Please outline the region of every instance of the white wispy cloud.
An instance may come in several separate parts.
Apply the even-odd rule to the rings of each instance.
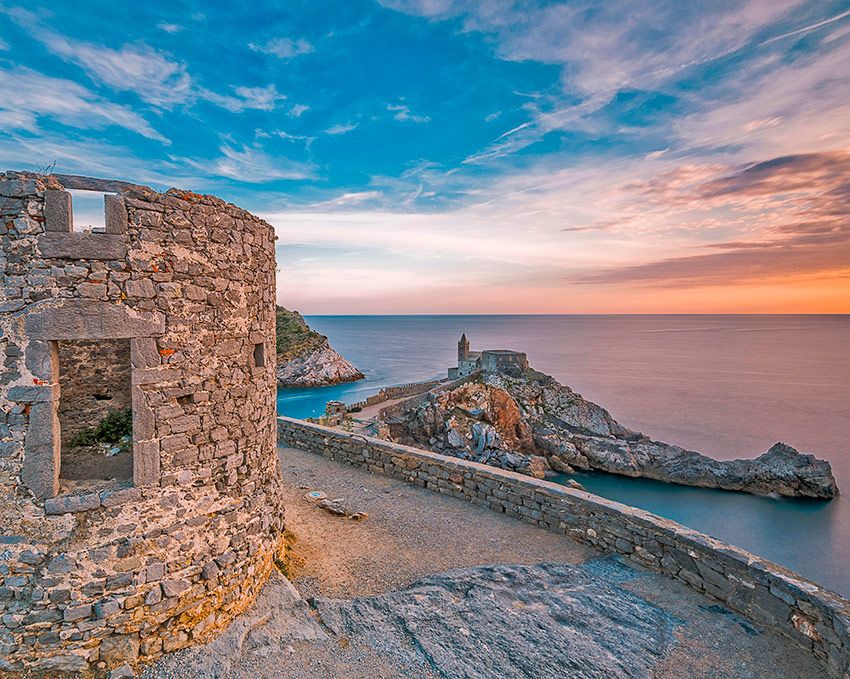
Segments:
[[[185,160],[184,162],[200,171],[216,176],[224,177],[248,183],[260,183],[282,179],[293,180],[311,179],[315,177],[315,169],[312,165],[288,159],[278,155],[272,156],[260,147],[243,145],[240,149],[225,143],[219,150],[221,154],[218,158],[211,161]]]
[[[783,40],[844,25],[850,17],[850,10],[813,21],[815,7],[801,0],[748,0],[709,8],[699,3],[672,3],[656,0],[625,7],[615,3],[601,4],[585,0],[568,3],[546,3],[536,6],[513,3],[482,3],[471,0],[380,0],[386,7],[438,21],[460,19],[464,32],[479,32],[491,36],[498,57],[515,61],[534,61],[562,67],[563,91],[534,96],[524,107],[529,117],[525,123],[509,131],[466,159],[467,164],[485,164],[513,154],[540,140],[547,132],[565,130],[604,133],[595,117],[618,91],[625,89],[664,90],[696,68],[748,49],[750,54],[781,47]],[[780,73],[794,68],[788,61],[774,63],[771,72]],[[712,92],[722,106],[731,101],[721,93]],[[737,94],[736,82],[721,83],[719,90],[726,85]],[[699,94],[694,94],[691,105],[699,110]],[[819,99],[835,102],[837,97],[828,95]]]
[[[325,134],[334,135],[340,135],[345,134],[357,128],[358,124],[354,122],[350,122],[348,123],[336,124],[330,127],[325,130]]]
[[[402,103],[395,104],[387,103],[386,110],[393,113],[393,117],[395,120],[404,122],[408,121],[418,123],[427,123],[431,120],[429,116],[415,114],[411,111],[410,107]]]
[[[110,125],[115,125],[135,132],[145,137],[167,143],[166,139],[158,132],[139,114],[131,108],[104,100],[81,85],[68,80],[50,77],[23,67],[10,70],[0,69],[0,90],[4,93],[0,101],[0,116],[5,130],[17,129],[36,132],[39,117],[48,117],[66,125],[82,129],[102,129]]]
[[[102,45],[69,39],[52,32],[42,34],[42,41],[48,49],[64,59],[80,66],[92,77],[118,91],[132,91],[148,103],[165,108],[187,102],[193,95],[192,81],[185,65],[146,45],[125,45],[116,50]]]
[[[5,51],[10,49],[10,48],[7,42],[1,38],[0,39],[0,51]]]
[[[295,104],[290,107],[289,111],[291,115],[297,118],[310,109],[309,105],[299,104]]]
[[[673,124],[673,132],[680,145],[697,148],[709,146],[721,147],[738,146],[743,157],[815,150],[846,146],[850,137],[850,82],[843,74],[850,59],[850,36],[827,44],[827,48],[814,54],[800,56],[791,63],[781,63],[776,56],[769,54],[742,67],[733,82],[724,82],[707,101],[697,100],[690,101],[692,113],[678,118]]]
[[[282,37],[278,37],[263,43],[250,42],[248,46],[251,50],[272,55],[282,59],[286,59],[310,53],[314,51],[314,47],[305,39],[293,39]]]
[[[66,61],[78,65],[94,80],[118,91],[131,91],[148,104],[168,110],[178,105],[190,105],[202,99],[233,112],[241,112],[248,109],[271,110],[286,97],[278,92],[274,84],[263,87],[232,86],[232,94],[222,94],[201,86],[194,81],[183,62],[145,44],[126,44],[117,49],[95,43],[70,38],[44,27],[34,13],[15,7],[9,15],[22,26],[28,29],[33,38],[41,42],[52,52]],[[166,30],[163,26],[180,27],[164,23],[160,28]]]
[[[286,96],[277,92],[276,86],[272,84],[265,87],[246,87],[242,86],[232,88],[234,95],[223,95],[205,89],[200,91],[202,98],[226,109],[232,112],[241,112],[249,109],[270,111],[275,109],[280,101],[286,100]]]
[[[177,33],[183,31],[184,27],[181,25],[173,23],[160,23],[156,25],[158,29],[171,34]]]
[[[330,199],[312,204],[311,209],[319,211],[336,208],[348,208],[361,205],[364,203],[381,199],[383,195],[382,191],[370,190],[372,191],[347,192]]]

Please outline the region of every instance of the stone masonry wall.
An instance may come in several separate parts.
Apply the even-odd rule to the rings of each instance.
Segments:
[[[279,442],[463,499],[595,546],[606,552],[620,554],[643,566],[665,574],[718,601],[762,627],[780,633],[821,660],[830,676],[843,679],[850,677],[850,602],[775,564],[653,514],[575,489],[480,464],[345,432],[281,416],[278,420]]]
[[[243,210],[214,197],[174,190],[163,193],[121,182],[0,172],[0,258],[4,294],[0,302],[0,341],[5,359],[0,381],[0,675],[4,671],[96,671],[148,659],[210,637],[252,602],[281,551],[283,522],[278,461],[275,450],[275,268],[273,227]],[[133,427],[133,482],[112,487],[94,486],[71,492],[59,482],[61,428],[57,413],[62,394],[58,342],[126,338],[130,344]],[[105,198],[106,233],[72,232],[69,188],[115,192]],[[257,345],[263,345],[266,361],[257,366]]]

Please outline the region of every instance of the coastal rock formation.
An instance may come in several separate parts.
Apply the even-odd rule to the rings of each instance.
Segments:
[[[501,565],[459,569],[420,580],[403,590],[382,595],[345,600],[313,599],[324,626],[338,637],[361,639],[391,656],[408,657],[410,653],[441,677],[540,677],[571,676],[598,677],[647,677],[673,646],[675,623],[663,610],[632,593],[599,579],[581,567],[557,564]]]
[[[362,380],[365,376],[331,347],[326,337],[310,329],[299,312],[278,307],[276,319],[278,364],[276,376],[281,387],[317,387]]]
[[[547,375],[529,369],[523,373],[485,373],[473,377],[471,382],[445,391],[435,390],[427,400],[414,406],[388,428],[393,440],[539,477],[548,469],[568,473],[575,469],[596,470],[687,485],[766,494],[820,498],[831,498],[839,492],[829,463],[779,442],[756,459],[717,460],[681,447],[654,440],[619,424],[606,409],[589,401]]]
[[[661,608],[594,572],[593,565],[541,564],[537,565],[499,565],[456,569],[422,579],[397,591],[351,599],[303,598],[283,576],[274,576],[253,608],[210,644],[168,656],[142,674],[142,679],[182,676],[227,677],[319,676],[330,665],[347,676],[502,677],[650,677],[676,646],[675,631],[681,623]],[[345,669],[340,649],[355,648],[358,661],[368,666],[371,654],[383,659],[374,674],[363,672],[358,663]],[[298,652],[310,658],[309,668],[297,665]]]

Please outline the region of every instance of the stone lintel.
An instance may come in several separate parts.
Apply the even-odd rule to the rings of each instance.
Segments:
[[[66,191],[54,189],[47,189],[44,193],[44,204],[45,230],[48,232],[56,232],[66,234],[73,231],[72,197],[70,193]]]
[[[157,336],[164,333],[165,325],[162,315],[148,312],[135,313],[124,304],[92,300],[68,299],[56,305],[51,301],[28,313],[25,320],[25,331],[31,339],[48,340],[113,339]]]
[[[134,190],[139,191],[154,191],[149,186],[139,185],[124,181],[96,178],[76,175],[56,174],[54,176],[59,182],[63,186],[67,189],[95,191],[99,192],[118,193]]]
[[[126,236],[113,233],[90,233],[76,232],[56,233],[51,229],[37,238],[38,249],[43,257],[50,258],[109,260],[122,260],[126,258],[128,247],[128,241]]]

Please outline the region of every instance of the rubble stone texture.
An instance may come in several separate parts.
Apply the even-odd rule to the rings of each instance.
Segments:
[[[245,211],[214,197],[173,190],[163,193],[126,183],[67,176],[7,172],[0,175],[0,237],[2,241],[3,295],[0,299],[0,342],[5,360],[0,381],[0,671],[100,671],[152,658],[212,636],[252,602],[282,550],[283,520],[275,442],[275,345],[275,268],[273,227]],[[91,363],[102,360],[105,340],[127,340],[130,347],[129,389],[133,418],[133,479],[122,484],[100,480],[64,482],[60,479],[63,393],[60,352],[65,342],[74,342],[77,354],[89,346]],[[73,232],[68,189],[107,191],[105,232]]]

